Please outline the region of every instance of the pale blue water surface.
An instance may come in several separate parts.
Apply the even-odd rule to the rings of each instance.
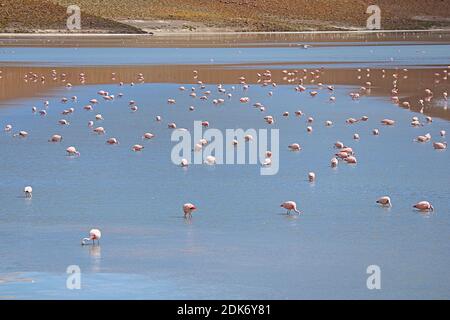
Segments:
[[[3,102],[6,107],[0,108],[0,128],[11,122],[16,130],[28,130],[29,138],[21,139],[0,131],[0,298],[63,299],[142,299],[195,299],[410,298],[450,298],[450,194],[450,153],[434,151],[431,145],[412,142],[414,137],[430,132],[434,141],[440,140],[439,130],[450,132],[450,122],[435,118],[432,124],[417,128],[409,126],[412,116],[425,117],[393,105],[388,98],[367,97],[353,102],[347,95],[357,87],[339,86],[335,89],[336,103],[328,103],[329,94],[324,88],[316,98],[295,92],[292,85],[281,84],[276,88],[253,85],[244,93],[240,84],[223,86],[234,95],[221,106],[212,106],[211,99],[219,96],[214,83],[205,86],[214,93],[208,101],[195,100],[178,90],[179,84],[149,83],[120,87],[116,84],[78,86],[56,89],[40,97]],[[52,48],[2,48],[1,61],[20,65],[25,62],[49,66],[71,65],[187,63],[226,63],[316,61],[360,62],[355,68],[370,65],[450,65],[450,45],[392,46],[325,47],[305,50],[294,48],[236,48],[184,49],[92,48],[88,49]],[[280,128],[280,171],[274,176],[260,176],[259,165],[191,165],[186,170],[171,163],[170,154],[173,145],[167,123],[174,121],[180,127],[192,129],[194,120],[208,120],[212,128]],[[355,148],[358,160],[356,167],[340,163],[336,170],[328,165],[335,151],[332,146],[337,139]],[[101,101],[91,113],[81,109],[101,89],[125,96],[110,102]],[[67,290],[66,285],[66,267],[77,264],[82,270],[80,290]],[[382,290],[368,290],[366,269],[370,264],[381,267]],[[80,241],[92,227],[101,228],[103,236],[99,247],[81,246]],[[102,113],[107,134],[102,136],[93,135],[86,125],[97,113]],[[278,206],[285,200],[295,200],[304,214],[290,217]],[[434,204],[435,212],[423,215],[411,209],[413,204],[425,198]],[[181,207],[184,202],[194,202],[198,208],[189,224],[183,219]],[[47,99],[51,102],[47,117],[34,116],[29,109]],[[61,111],[71,105],[77,110],[67,118],[72,124],[64,128],[57,124]],[[266,114],[238,101],[242,95],[266,105]],[[393,208],[379,208],[374,201],[382,195],[391,195]],[[369,116],[368,122],[346,125],[345,118]],[[34,187],[33,199],[24,199],[21,191],[26,184]],[[66,157],[65,148],[75,145],[81,153],[80,157]],[[55,132],[64,135],[62,143],[53,144],[46,142]],[[298,153],[288,152],[287,144],[299,142],[304,149]],[[78,102],[61,105],[60,97],[78,95]],[[314,133],[306,134],[307,116],[314,117]],[[379,122],[384,118],[396,119],[397,125],[383,128]],[[262,118],[270,113],[277,119],[273,126],[266,125]],[[137,101],[139,111],[132,114],[127,106],[130,99]],[[144,145],[143,153],[134,153],[129,148],[138,142]],[[121,143],[116,146],[105,145],[106,138],[115,136]],[[141,135],[148,130],[156,135],[151,141],[142,141]],[[317,180],[313,185],[306,180],[309,171],[316,172]],[[292,113],[300,108],[306,115],[297,119]],[[372,128],[380,128],[380,136],[371,136]],[[361,135],[360,142],[351,139],[355,131]],[[335,122],[331,128],[323,126],[326,119]],[[166,103],[171,96],[178,101],[174,106]],[[292,114],[288,119],[280,116],[285,110]],[[156,114],[163,117],[161,124],[154,121]],[[187,111],[190,105],[197,106],[194,112]],[[183,83],[188,89],[195,84]]]

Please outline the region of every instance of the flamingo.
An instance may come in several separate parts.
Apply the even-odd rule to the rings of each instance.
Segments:
[[[216,164],[216,158],[214,156],[210,155],[206,157],[205,164],[212,165]]]
[[[154,134],[147,132],[145,133],[144,134],[142,138],[145,139],[152,139],[154,136]]]
[[[142,151],[143,148],[144,150],[144,146],[137,144],[132,146],[132,150],[136,152]]]
[[[414,206],[412,206],[420,211],[434,211],[434,208],[430,202],[426,201],[421,201],[417,203]]]
[[[335,157],[331,159],[331,166],[332,168],[336,168],[338,165],[338,159]]]
[[[336,141],[334,145],[335,148],[340,149],[344,148],[344,144],[340,141]]]
[[[195,205],[191,203],[185,203],[183,206],[184,217],[187,218],[191,218],[192,216],[192,212],[196,210],[197,209]]]
[[[105,130],[103,127],[95,127],[97,128],[93,129],[94,132],[100,135],[103,134],[105,134],[106,131]]]
[[[32,196],[32,194],[33,190],[31,186],[26,186],[23,191],[25,195],[26,198],[31,198]]]
[[[75,147],[71,146],[67,148],[66,151],[67,152],[69,156],[75,156],[73,155],[79,156],[80,154]]]
[[[433,145],[434,149],[439,150],[443,150],[447,148],[447,143],[445,142],[434,142]]]
[[[301,149],[300,145],[298,143],[294,143],[288,146],[288,148],[292,151],[300,151]]]
[[[387,206],[391,207],[392,205],[390,197],[386,196],[382,196],[384,197],[381,197],[375,202],[383,206]]]
[[[55,134],[47,141],[52,142],[61,142],[62,140],[62,136],[57,134]]]
[[[188,160],[184,158],[183,158],[180,163],[180,166],[182,167],[186,167],[190,164],[188,164]]]
[[[391,126],[395,124],[395,121],[390,119],[384,119],[380,122],[384,125]]]
[[[416,142],[423,142],[421,143],[427,142],[431,140],[431,135],[428,133],[425,135],[418,136],[416,139],[413,140]]]
[[[297,209],[297,205],[296,202],[292,201],[286,201],[281,204],[280,207],[282,207],[287,210],[287,214],[290,215],[290,213],[292,210],[298,214],[302,213]]]
[[[270,157],[267,157],[267,159],[266,157],[261,165],[263,167],[270,167],[272,163],[272,159],[271,161]]]
[[[110,138],[105,142],[110,145],[119,144],[118,140],[116,138],[112,137],[113,138]]]
[[[253,140],[254,139],[252,135],[248,134],[244,136],[245,141],[247,141],[248,142]]]
[[[14,137],[19,136],[21,138],[26,138],[28,136],[28,132],[26,131],[22,131],[24,130],[17,132],[19,133],[14,134]]]
[[[344,161],[345,161],[349,164],[357,164],[357,159],[353,156],[349,156],[345,158]]]
[[[84,245],[90,244],[89,243],[91,240],[93,246],[95,244],[95,240],[97,240],[97,244],[99,244],[99,241],[102,235],[100,230],[98,229],[91,229],[89,233],[89,237],[85,238],[82,239],[81,244]]]

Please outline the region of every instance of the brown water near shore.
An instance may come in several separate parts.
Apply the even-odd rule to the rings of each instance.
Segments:
[[[280,85],[285,84],[298,84],[302,78],[307,89],[316,89],[319,83],[326,85],[346,85],[354,87],[364,86],[371,89],[364,94],[389,98],[391,94],[393,74],[398,73],[399,98],[403,101],[410,101],[412,111],[419,111],[421,107],[418,102],[423,96],[424,89],[431,88],[438,100],[446,89],[447,81],[442,79],[443,74],[443,68],[423,68],[403,70],[391,69],[371,69],[369,78],[364,69],[359,73],[357,69],[341,68],[323,69],[319,79],[313,80],[309,72],[315,69],[309,69],[306,73],[302,70],[287,70],[296,74],[288,77],[276,64],[269,65],[265,63],[263,69],[256,64],[250,69],[248,64],[220,65],[174,65],[118,66],[104,66],[60,67],[6,66],[2,67],[2,77],[0,81],[0,107],[11,106],[11,100],[20,98],[41,97],[49,95],[52,89],[63,87],[68,83],[78,85],[109,84],[123,82],[126,86],[132,82],[139,83],[137,74],[142,73],[146,83],[171,83],[188,84],[194,82],[192,75],[193,70],[197,70],[202,81],[206,84],[237,84],[241,76],[245,76],[247,84],[254,85],[262,85],[261,80],[257,75],[268,69],[272,70],[272,81]],[[450,110],[434,103],[425,105],[424,114],[450,120]],[[64,78],[52,79],[51,72],[54,68],[60,74],[67,74]],[[79,73],[85,73],[86,79],[84,84],[79,83]],[[116,72],[116,77],[112,79],[112,72]],[[371,82],[370,86],[366,85],[367,80]],[[32,73],[37,77],[28,77]],[[41,77],[46,77],[43,82]]]

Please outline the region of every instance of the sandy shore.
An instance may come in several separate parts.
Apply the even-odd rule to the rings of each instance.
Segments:
[[[45,47],[235,47],[244,46],[248,47],[271,46],[283,47],[300,46],[305,43],[333,42],[334,45],[345,44],[349,42],[409,41],[432,43],[450,43],[450,30],[440,29],[432,30],[371,30],[308,32],[195,32],[191,33],[183,32],[159,32],[152,35],[148,34],[112,34],[94,33],[86,34],[74,33],[70,34],[52,33],[0,33],[0,47],[22,46]]]

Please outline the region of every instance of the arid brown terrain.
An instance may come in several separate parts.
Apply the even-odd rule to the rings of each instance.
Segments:
[[[49,0],[45,1],[29,0],[0,0],[0,30],[10,32],[63,31],[67,17],[66,6],[76,4],[82,9],[82,32],[106,32],[137,33],[142,32],[141,28],[147,31],[204,31],[221,29],[229,31],[287,31],[364,29],[369,15],[365,11],[370,4],[377,4],[381,9],[382,29],[420,29],[450,27],[450,2],[443,0],[313,0],[286,0],[280,1],[258,0],[132,0]]]

